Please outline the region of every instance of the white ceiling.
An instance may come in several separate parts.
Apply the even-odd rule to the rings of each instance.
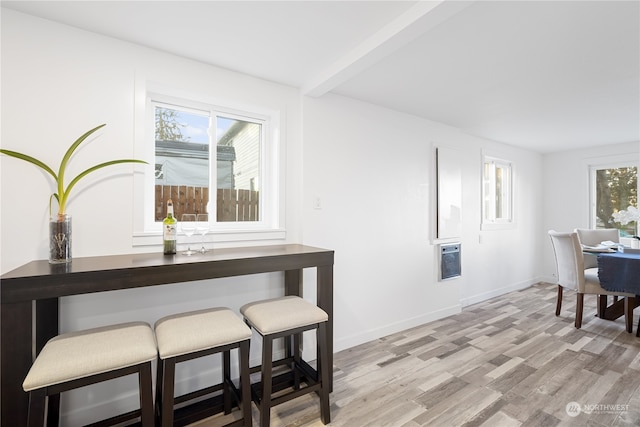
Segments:
[[[309,97],[332,92],[458,127],[474,135],[542,152],[547,152],[614,143],[640,141],[640,1],[487,1],[393,1],[1,1],[4,7],[299,88]]]

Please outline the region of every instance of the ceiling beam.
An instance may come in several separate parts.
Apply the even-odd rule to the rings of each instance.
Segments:
[[[390,22],[353,49],[318,73],[306,84],[302,88],[302,94],[307,96],[316,97],[322,96],[344,82],[350,79],[395,51],[430,30],[473,3],[473,1],[445,0],[437,1],[427,1],[421,0],[397,18]]]

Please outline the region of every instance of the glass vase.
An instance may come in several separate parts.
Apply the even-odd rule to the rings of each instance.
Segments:
[[[50,218],[49,227],[50,252],[49,257],[49,263],[53,264],[68,263],[72,260],[71,250],[72,242],[72,228],[71,215],[56,215]]]

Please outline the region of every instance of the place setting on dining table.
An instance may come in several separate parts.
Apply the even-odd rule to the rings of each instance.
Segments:
[[[581,245],[584,253],[595,255],[597,261],[598,277],[601,287],[609,291],[636,294],[636,307],[640,301],[640,266],[640,249],[636,243],[631,246],[626,246],[620,243],[611,241],[603,241],[596,245]],[[640,242],[636,235],[631,242]],[[640,337],[640,328],[636,334]]]
[[[581,245],[583,252],[592,254],[597,257],[598,275],[601,283],[604,288],[612,291],[627,292],[634,292],[640,296],[640,248],[634,246],[626,246],[620,243],[611,241],[604,241],[597,245]],[[640,242],[640,240],[637,240],[634,235],[634,241]]]
[[[620,291],[634,293],[638,296],[640,295],[640,236],[634,235],[628,239],[631,245],[627,246],[619,243],[615,248],[611,247],[611,251],[598,254],[597,259],[599,279],[603,288],[615,291]],[[622,210],[613,214],[613,220],[623,225],[631,223],[637,224],[640,219],[640,210],[630,205],[626,210]],[[611,242],[605,241],[600,244],[608,244]],[[640,327],[638,333],[640,337]]]

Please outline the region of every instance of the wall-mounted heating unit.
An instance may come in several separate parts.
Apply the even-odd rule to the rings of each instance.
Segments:
[[[461,276],[461,244],[458,243],[439,244],[440,272],[440,281]]]

